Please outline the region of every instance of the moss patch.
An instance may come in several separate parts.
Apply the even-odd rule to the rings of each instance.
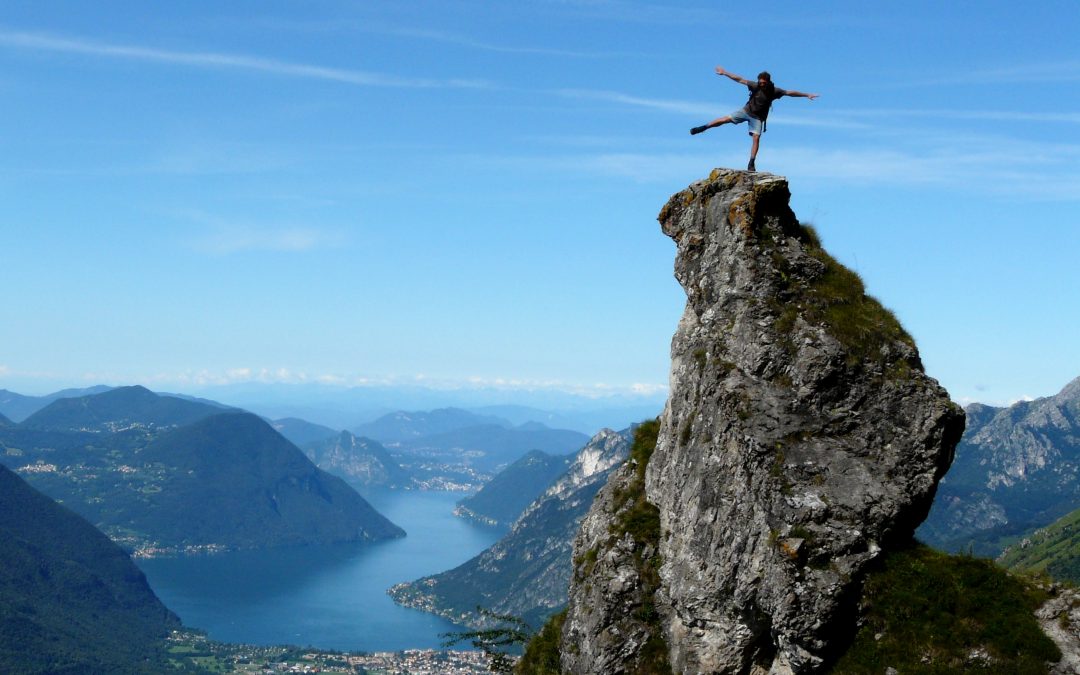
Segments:
[[[636,542],[655,546],[659,540],[660,525],[658,509],[646,500],[644,487],[646,470],[657,443],[660,426],[659,420],[649,420],[636,428],[629,458],[634,464],[635,475],[627,487],[614,492],[614,507],[618,514],[610,529],[612,535],[619,539],[625,533],[630,533]]]
[[[771,257],[780,281],[780,292],[772,304],[776,315],[773,326],[779,334],[791,334],[798,316],[813,325],[820,325],[846,348],[849,366],[868,361],[883,365],[889,345],[900,342],[914,348],[914,341],[904,329],[894,314],[873,297],[866,294],[864,282],[857,273],[843,266],[821,247],[819,237],[812,227],[799,224],[796,238],[803,243],[806,254],[821,263],[822,272],[809,278],[798,275],[781,252],[774,249]],[[909,364],[892,363],[889,372],[890,377],[906,377],[910,372]],[[794,351],[792,343],[787,346]]]
[[[865,622],[848,651],[838,662],[833,672],[840,674],[882,672],[890,666],[905,674],[973,672],[1026,674],[1047,673],[1046,663],[1060,660],[1060,652],[1038,626],[1032,612],[1047,598],[1044,593],[986,560],[942,554],[922,545],[915,544],[888,555],[866,581],[863,596]]]
[[[633,560],[640,583],[638,605],[632,611],[633,618],[649,630],[649,637],[638,657],[638,662],[626,672],[633,674],[666,674],[671,672],[667,657],[668,651],[660,623],[660,616],[655,606],[654,597],[660,583],[659,571],[661,560],[657,550],[661,532],[659,509],[646,500],[644,484],[646,469],[656,447],[660,426],[658,419],[641,424],[636,430],[630,453],[635,472],[628,486],[614,494],[614,503],[617,515],[609,531],[613,541],[629,534],[635,542]],[[651,555],[646,555],[646,549],[651,550]]]
[[[557,675],[561,672],[560,661],[560,643],[562,630],[568,611],[565,609],[550,618],[543,628],[528,641],[523,656],[516,664],[513,672],[522,675]]]

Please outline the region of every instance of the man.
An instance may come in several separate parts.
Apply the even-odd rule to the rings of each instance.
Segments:
[[[741,109],[727,116],[716,119],[704,125],[695,127],[690,130],[691,135],[699,134],[710,128],[729,123],[740,124],[747,121],[752,142],[750,158],[747,171],[756,171],[755,161],[759,146],[760,136],[765,129],[765,123],[773,100],[784,96],[808,98],[812,101],[820,95],[776,88],[771,81],[771,75],[767,72],[763,72],[758,75],[756,84],[727,71],[718,65],[715,69],[716,75],[725,76],[748,87],[750,94],[747,104]]]

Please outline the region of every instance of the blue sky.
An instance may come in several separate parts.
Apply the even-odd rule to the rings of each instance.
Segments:
[[[589,0],[490,2],[33,2],[6,1],[0,11],[0,261],[6,283],[0,351],[0,387],[31,393],[101,382],[187,391],[240,382],[401,383],[662,396],[667,380],[669,343],[685,299],[671,275],[674,248],[654,219],[667,197],[718,166],[745,167],[748,137],[730,126],[691,138],[687,129],[742,106],[744,91],[712,72],[717,64],[748,78],[768,68],[779,86],[822,94],[819,100],[781,99],[773,109],[757,168],[789,177],[796,214],[816,225],[828,249],[863,276],[870,292],[894,310],[919,343],[925,364],[958,400],[1000,403],[1054,393],[1080,372],[1080,48],[1080,8],[1075,2],[881,3],[671,3]]]

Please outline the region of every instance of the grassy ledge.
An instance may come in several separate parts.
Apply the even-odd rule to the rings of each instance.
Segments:
[[[772,306],[777,316],[773,327],[780,333],[790,334],[799,315],[812,324],[820,325],[844,346],[848,353],[848,365],[854,365],[866,361],[881,362],[890,345],[899,341],[913,348],[914,342],[894,314],[873,297],[866,294],[864,283],[858,274],[839,263],[821,246],[819,237],[810,225],[800,224],[800,239],[808,256],[822,263],[822,272],[808,280],[797,274],[783,254],[774,248],[771,258],[781,279],[781,289]],[[899,361],[891,365],[896,376],[904,376],[910,369],[911,364]],[[763,238],[770,234],[766,229]]]
[[[913,544],[906,548],[889,554],[867,578],[862,597],[864,621],[848,651],[840,658],[832,672],[842,675],[881,672],[890,667],[906,675],[969,672],[975,673],[1046,674],[1047,664],[1060,660],[1060,651],[1041,630],[1032,612],[1047,599],[1045,593],[983,559],[942,554],[920,544]]]

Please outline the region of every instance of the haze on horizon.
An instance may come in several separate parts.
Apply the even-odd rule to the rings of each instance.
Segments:
[[[781,99],[774,109],[758,160],[758,169],[788,176],[796,215],[816,226],[830,252],[864,277],[869,291],[893,309],[918,342],[927,370],[959,401],[1001,404],[1055,393],[1080,373],[1080,315],[1073,300],[1080,285],[1080,64],[1072,47],[1080,19],[1073,3],[980,3],[978,11],[920,1],[892,8],[843,1],[822,9],[786,1],[749,11],[703,2],[570,1],[397,3],[190,2],[172,6],[106,0],[91,7],[49,1],[7,4],[0,12],[0,92],[7,122],[0,165],[0,261],[9,283],[0,348],[0,387],[31,394],[104,383],[197,394],[228,385],[399,386],[513,392],[569,392],[588,397],[664,398],[670,343],[685,297],[671,275],[673,249],[654,219],[667,197],[717,166],[744,167],[748,144],[744,129],[723,128],[692,138],[687,129],[743,105],[743,89],[711,72],[716,64],[749,78],[767,68],[779,86],[822,93],[819,100]]]

